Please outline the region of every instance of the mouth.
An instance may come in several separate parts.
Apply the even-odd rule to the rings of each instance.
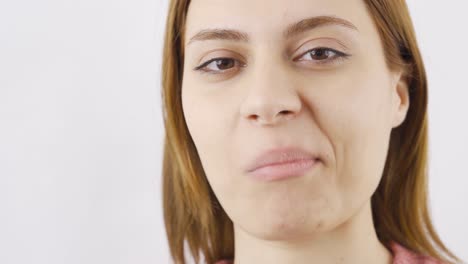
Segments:
[[[303,159],[301,160],[289,161],[287,162],[268,165],[258,168],[250,172],[250,175],[254,178],[258,180],[265,181],[274,181],[292,178],[295,177],[299,177],[304,175],[315,168],[316,168],[320,160],[316,159]]]
[[[258,180],[265,181],[275,181],[304,175],[317,167],[321,161],[318,156],[300,148],[288,147],[290,148],[281,148],[269,150],[258,157],[251,165],[247,171],[248,175]]]

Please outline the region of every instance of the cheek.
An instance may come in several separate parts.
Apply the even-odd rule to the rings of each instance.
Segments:
[[[191,82],[191,87],[183,87],[187,89],[182,95],[182,103],[187,126],[190,134],[194,142],[201,164],[207,180],[218,200],[224,208],[228,208],[237,207],[236,202],[240,200],[235,198],[243,188],[236,179],[237,172],[232,170],[234,162],[230,155],[232,153],[231,148],[233,128],[230,124],[232,124],[233,108],[227,104],[226,100],[215,100],[211,97],[190,92],[197,88]],[[247,203],[250,201],[242,201]]]
[[[367,75],[357,73],[349,76],[342,81],[338,79],[326,86],[328,92],[316,97],[318,122],[332,145],[334,156],[337,185],[346,197],[356,197],[361,194],[360,199],[368,198],[377,186],[382,173],[387,151],[391,125],[389,115],[391,108],[391,99],[388,92],[390,88],[384,74],[374,73],[375,78],[371,78]]]
[[[212,175],[220,175],[220,172],[225,172],[226,165],[227,161],[225,156],[222,155],[226,152],[219,150],[224,150],[228,149],[229,137],[229,125],[228,117],[231,115],[219,100],[212,100],[204,95],[193,92],[198,88],[194,82],[184,88],[182,95],[182,106],[187,127],[194,143],[204,170],[208,179],[216,181],[216,179],[211,179]]]

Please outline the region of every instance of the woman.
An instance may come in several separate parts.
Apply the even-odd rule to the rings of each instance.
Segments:
[[[166,136],[164,150],[163,187],[165,222],[172,258],[177,263],[185,263],[184,242],[188,245],[191,254],[198,264],[201,256],[206,263],[375,263],[454,263],[458,260],[442,242],[431,224],[427,194],[427,87],[425,71],[406,4],[403,0],[235,0],[173,0],[170,4],[165,40],[163,82],[163,95]]]

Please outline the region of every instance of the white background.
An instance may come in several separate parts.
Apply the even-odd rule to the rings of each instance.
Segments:
[[[1,0],[0,5],[0,264],[25,264],[170,263],[162,218],[160,182],[163,126],[160,99],[160,80],[163,33],[168,0],[125,1],[121,0],[42,0]],[[430,120],[430,196],[434,223],[444,242],[462,258],[468,261],[467,164],[468,136],[467,35],[467,2],[455,0],[408,0],[427,69],[430,86],[429,116]]]

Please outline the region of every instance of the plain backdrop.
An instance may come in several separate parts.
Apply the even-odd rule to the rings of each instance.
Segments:
[[[163,34],[168,0],[82,0],[78,1],[60,0],[0,0],[0,264],[129,264],[170,263],[162,216],[161,199],[161,176],[163,131],[160,81]],[[464,260],[468,260],[468,179],[467,166],[468,136],[467,33],[468,17],[466,13],[468,2],[457,0],[409,0],[409,5],[429,77],[430,199],[434,223],[444,242]]]

